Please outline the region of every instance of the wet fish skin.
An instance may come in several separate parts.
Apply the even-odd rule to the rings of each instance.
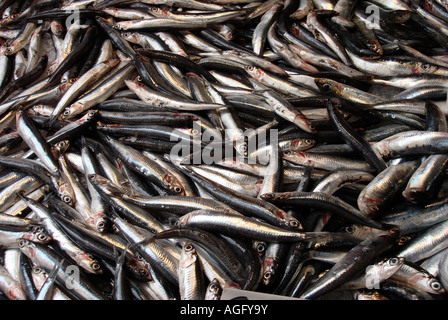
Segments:
[[[362,270],[369,265],[376,255],[380,254],[390,248],[396,240],[399,233],[398,229],[392,229],[378,236],[365,240],[353,248],[339,261],[321,278],[313,285],[307,288],[301,295],[302,298],[307,299],[314,299],[335,288],[343,284],[346,278],[346,275],[352,272],[356,273],[357,271]]]
[[[55,265],[62,261],[61,267],[56,274],[56,282],[63,286],[69,281],[71,275],[70,272],[70,267],[71,263],[55,251],[49,248],[48,246],[36,244],[23,239],[18,240],[19,249],[33,261],[49,273],[51,272]],[[74,290],[68,290],[66,294],[70,294],[75,299],[100,300],[107,300],[107,298],[101,293],[98,290],[86,277],[83,273],[80,273],[80,279],[79,286],[74,286]]]
[[[359,194],[357,201],[358,207],[366,216],[373,217],[378,216],[382,211],[398,192],[402,191],[413,173],[417,168],[417,161],[410,161],[388,167],[376,175]]]
[[[361,153],[368,163],[379,172],[384,171],[387,167],[387,165],[383,159],[379,154],[374,152],[367,141],[361,136],[357,134],[350,124],[343,118],[339,110],[337,101],[330,100],[327,107],[328,113],[330,117],[331,121],[333,125],[342,136],[344,140],[360,153]]]
[[[354,270],[369,260],[370,271],[381,269],[382,259],[405,258],[422,264],[423,270],[407,261],[393,276],[381,274],[380,292],[396,298],[414,300],[446,298],[441,290],[444,274],[442,254],[446,248],[446,116],[445,95],[448,59],[445,55],[447,1],[302,1],[196,0],[146,0],[2,1],[0,5],[0,88],[3,99],[0,105],[0,183],[4,216],[0,215],[1,246],[6,246],[4,266],[13,277],[19,279],[19,256],[28,262],[28,274],[23,267],[21,281],[27,299],[35,299],[40,290],[45,299],[78,300],[116,299],[123,300],[180,299],[179,269],[182,245],[191,240],[202,268],[201,277],[206,278],[197,297],[207,300],[205,282],[216,283],[213,299],[219,298],[221,288],[231,287],[297,297],[304,293],[312,299],[384,299],[358,291],[342,291],[343,287],[365,285]],[[75,246],[92,254],[108,271],[100,275],[88,274],[80,267],[81,287],[66,291],[68,261],[57,240],[45,244],[22,239],[13,244],[19,230],[36,230],[36,214],[25,201],[52,212],[53,224],[45,223],[56,237],[58,227]],[[232,131],[221,147],[233,151],[215,163],[187,163],[196,153],[178,159],[170,154],[176,143],[168,140],[172,134],[190,143],[209,134],[220,143],[227,129]],[[399,181],[400,191],[378,183],[381,210],[368,211],[364,201],[356,201],[380,179]],[[278,140],[271,139],[251,149],[238,132],[248,130],[247,138],[260,139],[270,130],[278,130]],[[391,243],[380,236],[394,224],[401,232]],[[274,142],[275,161],[251,164],[248,160],[265,158]],[[296,194],[285,202],[267,201],[268,194]],[[378,25],[370,25],[368,8],[380,11]],[[381,177],[384,169],[404,168],[398,177]],[[15,119],[24,111],[34,128]],[[353,263],[362,247],[372,253]],[[381,254],[365,242],[378,240]],[[46,272],[31,274],[30,265],[37,265]],[[199,142],[201,153],[216,144]],[[82,60],[70,58],[89,47]],[[327,263],[338,265],[334,279]],[[423,165],[412,181],[409,176],[419,164]],[[84,32],[92,37],[97,29],[96,36],[83,43]],[[96,213],[96,223],[84,222]],[[258,33],[267,40],[261,48]],[[392,197],[391,208],[381,205]],[[340,105],[328,108],[335,97]],[[409,191],[418,186],[422,196]],[[439,272],[438,280],[426,272]],[[25,199],[15,196],[20,188]],[[376,162],[367,157],[373,150]],[[50,165],[51,156],[57,160],[54,167]],[[411,181],[407,190],[401,181]],[[143,26],[147,29],[120,30]]]

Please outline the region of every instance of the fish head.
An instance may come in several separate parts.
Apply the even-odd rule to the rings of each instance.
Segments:
[[[316,140],[307,138],[308,139],[296,139],[291,142],[291,150],[295,151],[306,150],[312,147],[316,144]]]
[[[371,50],[377,54],[381,56],[384,52],[383,48],[379,42],[375,40],[366,40],[366,46]]]
[[[88,254],[83,253],[79,255],[78,255],[74,258],[78,265],[88,272],[88,273],[95,274],[102,274],[102,270],[101,266],[98,261],[97,261]]]
[[[121,37],[127,41],[132,42],[130,43],[140,44],[141,42],[141,37],[137,34],[136,33],[127,31],[128,32],[121,32]]]
[[[423,62],[417,61],[419,62],[415,62],[415,66],[413,69],[413,73],[418,74],[422,73],[427,74],[431,74],[436,72],[439,68],[438,66],[430,63]]]
[[[99,110],[95,109],[96,110],[89,110],[84,116],[77,120],[75,121],[79,124],[81,124],[90,121],[92,119],[93,119],[99,115]]]
[[[125,30],[125,26],[123,25],[125,21],[123,22],[119,22],[112,25],[112,28],[119,31]]]
[[[65,108],[60,116],[61,121],[62,120],[66,120],[69,119],[72,115],[73,114],[73,110],[72,106],[70,106]]]
[[[404,257],[394,257],[381,261],[371,266],[366,270],[366,277],[385,280],[392,276],[396,272],[401,268],[405,261]]]
[[[430,293],[437,294],[441,294],[446,292],[446,291],[442,284],[437,278],[433,277],[432,276],[428,281],[427,283],[431,291],[430,292]]]
[[[274,275],[275,277],[276,270],[278,265],[272,257],[265,256],[263,263],[264,272],[263,273],[263,284],[267,286],[272,282]]]
[[[210,296],[210,300],[219,300],[223,289],[221,285],[217,279],[215,277],[209,284],[207,288],[207,291],[206,295],[209,296]]]
[[[22,238],[18,238],[17,241],[18,246],[19,250],[25,254],[26,256],[32,260],[36,256],[37,252],[37,244],[27,239]]]
[[[179,262],[179,268],[187,268],[195,264],[198,258],[196,252],[195,246],[190,242],[189,241],[184,244],[184,245],[181,252],[181,256]]]
[[[138,80],[140,79],[137,78],[133,80],[125,80],[125,83],[129,89],[135,92],[137,90],[143,87],[144,87],[144,83]]]
[[[306,132],[314,134],[317,133],[315,126],[312,123],[305,115],[300,112],[297,112],[294,117],[293,119],[293,123]]]
[[[255,66],[251,65],[245,65],[244,68],[245,71],[252,77],[257,80],[260,80],[263,76],[263,71],[259,68]]]
[[[96,230],[100,233],[104,233],[108,225],[108,221],[104,214],[104,212],[98,212],[95,214],[94,221],[94,225]]]
[[[65,182],[63,178],[59,178],[57,182],[57,191],[60,198],[63,202],[71,206],[73,206],[75,202],[74,192],[70,185]]]
[[[336,95],[341,92],[341,88],[339,84],[335,81],[328,79],[321,78],[317,78],[316,77],[315,82],[319,89],[323,94]]]
[[[179,195],[184,195],[185,190],[184,189],[181,185],[176,183],[177,184],[170,184],[169,189],[171,193]]]
[[[66,152],[70,145],[70,140],[66,139],[67,140],[63,140],[56,143],[51,147],[53,154],[57,157]]]
[[[127,270],[128,270],[134,274],[137,278],[146,281],[152,281],[154,280],[151,274],[150,268],[152,267],[139,255],[134,256],[136,257],[132,257],[126,261]]]
[[[163,18],[167,18],[169,16],[168,11],[167,11],[155,6],[153,6],[149,8],[150,15],[151,14],[157,17]]]
[[[40,244],[45,244],[49,243],[52,239],[52,238],[45,229],[41,226],[33,226],[32,229],[23,236],[21,237],[23,238],[33,242],[42,243]]]

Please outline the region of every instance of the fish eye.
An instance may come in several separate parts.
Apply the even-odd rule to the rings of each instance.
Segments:
[[[331,84],[325,83],[322,85],[323,90],[328,91],[330,91],[332,88]]]
[[[310,139],[306,139],[305,142],[306,144],[311,145],[313,141]]]
[[[266,193],[260,196],[264,199],[270,199],[274,198],[274,197],[273,193]]]
[[[421,66],[423,70],[429,70],[431,66],[430,64],[422,64],[422,66]]]
[[[399,259],[397,258],[392,258],[389,260],[390,264],[390,265],[394,266],[398,264],[399,263]]]
[[[403,245],[410,240],[410,238],[406,236],[401,236],[397,241],[398,245]]]
[[[20,239],[18,242],[18,246],[21,248],[25,247],[29,242],[28,241],[24,239]]]
[[[43,241],[47,240],[47,236],[45,234],[41,233],[40,232],[37,236],[37,239],[41,241]]]
[[[345,228],[345,231],[348,233],[354,233],[355,231],[355,230],[354,226],[349,226]]]
[[[299,225],[298,221],[294,220],[291,220],[289,223],[290,226],[294,228],[298,227]]]
[[[61,199],[64,201],[62,202],[69,203],[73,200],[72,199],[71,197],[66,195],[67,196],[65,196]]]
[[[369,44],[371,47],[372,48],[375,50],[379,49],[378,48],[378,44],[374,42],[369,42]]]
[[[188,252],[192,251],[194,248],[192,244],[186,244],[184,248],[185,251]]]
[[[94,262],[91,264],[91,268],[95,271],[97,271],[101,269],[100,265],[98,264],[100,263]]]
[[[69,116],[70,115],[70,111],[68,109],[63,112],[63,116]]]
[[[37,274],[42,272],[42,269],[41,268],[37,266],[33,266],[32,271],[32,272]]]
[[[286,155],[290,155],[291,153],[291,151],[290,150],[287,150],[283,151],[283,154]]]
[[[272,275],[271,272],[265,272],[263,276],[265,280],[266,279],[270,279]]]
[[[389,229],[389,232],[392,234],[399,234],[400,230],[396,227],[391,227],[393,228]]]
[[[104,221],[102,221],[97,224],[97,228],[102,230],[103,229],[104,229],[106,225]]]
[[[266,247],[264,243],[258,243],[256,247],[257,252],[260,253],[264,252],[266,249]]]
[[[211,283],[209,287],[210,292],[211,291],[215,291],[218,290],[218,287],[215,283]]]
[[[437,291],[442,289],[442,287],[440,283],[441,282],[435,281],[434,281],[430,283],[431,290],[432,289]]]
[[[180,193],[182,190],[182,188],[178,186],[174,186],[173,188],[172,186],[172,191],[176,193]]]
[[[148,278],[149,272],[145,269],[141,269],[140,268],[139,273],[141,276],[146,278],[147,276]]]
[[[34,231],[34,232],[39,233],[43,232],[44,230],[44,228],[40,226],[37,226]]]

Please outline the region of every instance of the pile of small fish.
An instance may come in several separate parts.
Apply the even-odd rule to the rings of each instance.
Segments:
[[[0,5],[0,247],[0,298],[19,300],[219,300],[224,289],[231,288],[303,299],[444,300],[448,286],[448,116],[448,1],[444,0],[337,0],[1,0]]]

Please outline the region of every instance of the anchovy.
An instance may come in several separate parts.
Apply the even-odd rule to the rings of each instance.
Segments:
[[[398,235],[398,230],[392,229],[383,234],[366,240],[354,247],[323,276],[315,283],[304,291],[300,296],[301,298],[310,299],[320,296],[334,288],[338,287],[347,281],[347,275],[358,272],[368,266],[374,258],[392,246]]]
[[[361,153],[368,163],[379,172],[384,170],[388,167],[382,157],[371,148],[369,143],[361,136],[357,134],[350,124],[346,121],[338,109],[338,105],[337,101],[331,100],[327,106],[328,113],[332,124],[341,135],[347,144],[351,145],[354,149]]]
[[[351,65],[352,63],[347,53],[344,49],[339,39],[333,35],[329,29],[323,24],[319,20],[318,16],[316,12],[311,11],[307,15],[306,23],[313,33],[316,39],[318,39],[328,45],[339,58],[341,61],[347,65]]]
[[[446,229],[447,223],[445,220],[426,229],[417,237],[413,239],[401,250],[397,254],[398,256],[403,257],[410,262],[417,262],[434,254],[446,248]]]
[[[163,274],[167,279],[167,280],[176,285],[179,279],[178,270],[179,260],[175,259],[171,253],[162,246],[155,242],[148,242],[148,239],[142,234],[138,232],[135,226],[118,217],[114,218],[114,223],[118,226],[119,230],[133,246],[133,251],[137,252],[149,262],[153,268]]]
[[[219,299],[232,288],[295,298],[316,299],[445,299],[446,214],[448,188],[447,167],[447,69],[448,1],[318,0],[305,1],[195,0],[29,0],[19,1],[3,0],[0,4],[0,245],[4,250],[2,282],[3,299],[17,299],[8,288],[20,284],[24,300],[142,300]],[[368,284],[378,284],[372,296],[364,291]],[[388,263],[397,260],[401,264],[399,271]],[[90,262],[101,271],[99,275],[87,266]]]
[[[55,251],[47,246],[34,243],[24,239],[19,239],[18,241],[19,249],[29,258],[48,273],[59,263],[62,263],[56,275],[56,283],[63,286],[70,281],[71,273],[70,269],[71,262]],[[65,293],[76,299],[99,300],[106,300],[106,297],[91,283],[89,278],[84,274],[80,272],[79,282],[77,286],[73,286],[72,290],[67,290]]]
[[[419,266],[414,264],[410,262],[405,261],[405,262],[398,271],[391,276],[391,280],[393,280],[401,283],[405,283],[419,291],[421,290],[433,294],[443,294],[445,291],[440,281],[424,269]]]
[[[54,294],[56,274],[62,263],[62,259],[61,262],[52,269],[47,278],[39,290],[39,292],[35,299],[36,300],[52,300],[53,294]]]
[[[401,209],[387,210],[381,220],[383,223],[395,225],[400,228],[401,235],[405,235],[424,230],[446,220],[444,214],[446,205],[445,201],[437,202],[424,205],[421,204],[414,207]]]
[[[50,121],[55,119],[59,117],[66,107],[69,104],[80,95],[81,92],[87,87],[93,84],[97,80],[103,76],[112,68],[118,64],[119,60],[117,59],[112,59],[101,62],[87,72],[82,75],[70,88],[59,101],[50,116]]]
[[[262,222],[256,220],[252,218],[234,214],[224,213],[219,211],[201,210],[195,210],[179,218],[178,225],[182,227],[195,227],[209,231],[213,231],[222,233],[228,235],[240,234],[252,240],[259,240],[273,242],[283,242],[315,240],[331,239],[339,235],[325,232],[312,232],[290,231]]]
[[[411,176],[417,168],[417,161],[407,161],[400,164],[387,167],[375,176],[365,187],[360,193],[357,199],[358,208],[363,212],[363,214],[369,217],[374,217],[381,213],[384,208],[389,204],[398,193],[404,189]]]
[[[126,85],[133,91],[137,94],[140,99],[149,105],[154,105],[160,107],[166,107],[175,109],[180,110],[188,111],[209,110],[217,109],[222,107],[222,104],[214,103],[202,103],[194,100],[186,99],[180,99],[172,95],[167,95],[160,92],[155,91],[149,88],[142,83],[137,82],[129,80],[125,80]]]
[[[308,205],[330,210],[335,213],[341,215],[358,223],[364,224],[364,225],[380,229],[385,228],[381,224],[371,219],[366,218],[361,211],[335,196],[322,192],[277,192],[273,193],[269,193],[261,195],[261,199],[275,203],[279,203],[295,205]]]
[[[190,242],[186,242],[183,246],[181,256],[179,262],[179,267],[178,271],[179,277],[180,299],[183,300],[203,300],[205,296],[205,291],[204,276],[200,259],[197,253],[194,245]]]
[[[411,130],[400,133],[394,135],[377,142],[372,145],[372,148],[378,152],[384,157],[396,157],[402,155],[418,154],[424,152],[431,154],[443,153],[446,152],[445,148],[446,138],[448,137],[446,132],[439,132]]]
[[[23,197],[23,199],[38,217],[42,220],[45,227],[49,232],[53,239],[58,242],[59,245],[70,257],[74,261],[81,267],[85,269],[89,273],[97,274],[102,273],[101,265],[94,259],[90,257],[87,253],[82,250],[69,239],[56,225],[54,219],[51,212],[44,206],[40,203],[28,198]]]
[[[131,63],[127,63],[126,65],[119,67],[104,80],[94,89],[82,96],[64,109],[61,115],[61,119],[70,119],[91,108],[95,105],[99,103],[104,101],[114,93],[121,87],[124,82],[126,77],[134,70],[135,66]]]

